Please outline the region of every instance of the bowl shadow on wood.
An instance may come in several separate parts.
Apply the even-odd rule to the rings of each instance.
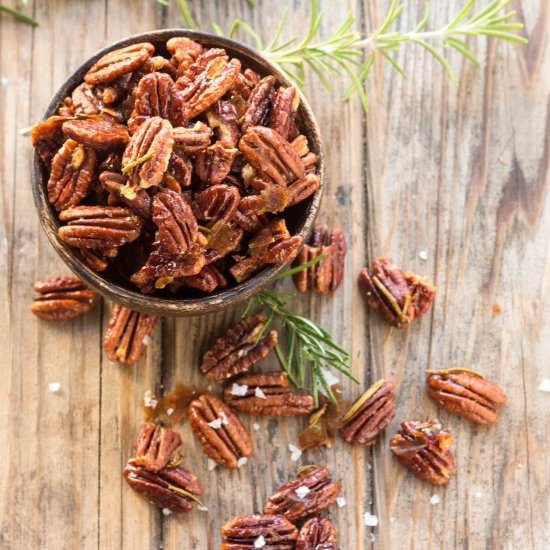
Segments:
[[[32,183],[34,200],[42,227],[55,250],[70,269],[91,287],[106,298],[135,310],[163,316],[187,316],[213,313],[244,301],[273,282],[287,266],[283,265],[269,266],[245,282],[207,295],[191,289],[179,290],[177,298],[166,291],[153,295],[144,295],[112,268],[102,273],[96,273],[84,264],[73,249],[59,239],[57,231],[60,224],[55,211],[49,204],[47,196],[47,171],[34,151],[32,173]],[[281,84],[288,86],[292,84],[276,67],[255,51],[235,41],[207,33],[178,29],[170,29],[139,34],[117,42],[99,51],[79,67],[58,90],[44,114],[44,118],[53,115],[63,100],[79,84],[92,64],[109,51],[140,42],[150,42],[155,46],[157,54],[166,54],[165,44],[171,37],[184,36],[200,42],[203,46],[225,48],[230,56],[237,57],[245,68],[251,68],[263,76],[273,74]],[[314,195],[301,203],[287,210],[282,214],[292,235],[300,234],[305,242],[310,233],[318,211],[324,186],[324,177],[322,147],[319,128],[309,105],[301,93],[297,121],[299,129],[308,139],[310,149],[319,156],[318,171],[321,186]]]

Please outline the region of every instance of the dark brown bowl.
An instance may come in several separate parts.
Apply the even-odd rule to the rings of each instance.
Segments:
[[[190,289],[187,295],[172,298],[168,293],[159,295],[144,295],[128,282],[108,271],[99,274],[87,267],[70,247],[60,240],[57,233],[59,223],[56,213],[47,200],[47,174],[35,151],[33,160],[32,181],[34,200],[42,226],[55,250],[72,271],[103,296],[133,309],[163,316],[173,315],[178,316],[199,315],[218,311],[247,299],[273,282],[286,266],[282,265],[269,267],[243,283],[206,296]],[[139,34],[117,42],[99,51],[80,66],[59,89],[48,106],[44,118],[53,115],[61,102],[81,81],[92,64],[109,51],[136,43],[147,41],[154,44],[157,52],[165,52],[164,45],[168,39],[178,36],[188,37],[206,46],[225,48],[230,55],[238,58],[244,66],[253,69],[262,75],[273,74],[284,86],[291,84],[281,71],[260,54],[237,42],[211,34],[179,29],[169,29]],[[323,158],[320,132],[314,116],[304,96],[300,94],[301,102],[298,114],[298,127],[308,137],[310,149],[319,156],[319,175],[321,184],[318,191],[310,198],[284,212],[284,217],[291,233],[301,235],[305,242],[308,237],[318,211],[324,184]]]

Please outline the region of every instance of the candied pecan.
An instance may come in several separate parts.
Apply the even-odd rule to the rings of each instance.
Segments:
[[[241,127],[244,133],[251,127],[261,125],[267,125],[271,110],[276,80],[274,76],[270,75],[261,79],[255,86],[248,98],[246,110],[242,118]]]
[[[234,104],[228,100],[218,100],[212,109],[208,110],[206,114],[210,128],[215,129],[216,133],[217,139],[227,146],[232,148],[237,146],[240,136],[240,131],[237,122],[237,113]]]
[[[135,444],[136,454],[134,460],[135,465],[143,467],[152,472],[158,472],[168,466],[173,460],[175,452],[182,443],[181,437],[179,433],[171,429],[162,427],[161,425],[148,422],[141,426],[137,436]]]
[[[203,50],[197,57],[195,61],[184,70],[178,70],[178,76],[180,77],[177,81],[177,90],[183,90],[200,75],[204,72],[209,63],[220,58],[227,63],[228,59],[226,50],[222,48],[208,48],[210,49]]]
[[[253,233],[258,231],[268,223],[268,220],[265,214],[258,215],[252,210],[255,201],[247,201],[243,202],[245,197],[243,197],[233,217],[233,222],[239,227],[245,231]]]
[[[55,115],[34,124],[31,130],[31,137],[32,143],[40,158],[44,163],[49,164],[62,145],[64,140],[62,130],[62,126],[68,117],[64,116]]]
[[[469,369],[453,368],[452,369],[434,370],[427,371],[427,394],[442,407],[450,412],[463,417],[477,424],[484,425],[494,423],[497,418],[497,407],[503,404],[506,400],[506,395],[499,386],[487,380],[483,375]]]
[[[299,179],[288,185],[288,193],[290,196],[290,200],[288,206],[293,206],[313,195],[318,189],[320,185],[320,179],[318,175],[309,172],[305,177]]]
[[[208,147],[205,151],[198,154],[195,163],[195,172],[200,180],[210,185],[216,185],[222,183],[231,170],[235,158],[239,150],[232,147],[228,147],[224,142],[218,141]]]
[[[81,280],[77,277],[61,276],[63,277],[54,277],[44,280],[35,282],[33,288],[40,295],[35,298],[31,308],[32,313],[41,319],[58,321],[72,319],[80,316],[90,311],[96,300],[96,292],[87,288]]]
[[[83,119],[71,120],[64,123],[62,127],[63,133],[77,142],[97,150],[109,151],[124,148],[129,140],[129,135],[126,126],[119,124],[108,118],[87,118]]]
[[[165,58],[161,56],[155,56],[150,59],[152,72],[157,72],[169,74],[174,80],[177,76],[177,67],[172,61]]]
[[[235,413],[221,401],[212,395],[204,394],[192,401],[189,406],[189,420],[191,428],[200,442],[203,450],[209,457],[222,466],[232,469],[239,467],[241,458],[249,457],[252,453],[252,445],[250,436]]]
[[[224,185],[212,185],[205,190],[195,195],[194,202],[194,209],[199,219],[207,221],[216,220],[222,220],[226,222],[232,218],[239,204],[240,196],[238,189],[234,186]]]
[[[203,51],[202,45],[186,37],[174,37],[167,41],[166,46],[167,50],[172,56],[172,60],[178,68],[178,72],[183,73],[189,66],[195,62],[198,57]]]
[[[123,172],[128,174],[133,186],[147,188],[160,185],[168,166],[174,143],[172,135],[172,127],[169,121],[157,116],[145,120],[132,137],[125,150],[122,158]]]
[[[289,193],[287,187],[275,184],[269,183],[263,187],[259,194],[251,195],[242,198],[239,205],[239,210],[244,217],[248,219],[267,213],[275,213],[283,211],[289,205]]]
[[[47,185],[49,201],[58,211],[77,206],[89,192],[96,165],[96,154],[94,150],[79,144],[72,139],[68,139],[52,159],[50,175]]]
[[[449,431],[443,428],[438,420],[430,420],[426,422],[414,421],[405,421],[401,423],[400,430],[390,439],[390,448],[400,462],[416,476],[423,480],[436,485],[447,484],[451,476],[455,473],[456,469],[454,458],[450,448],[452,438]]]
[[[134,71],[143,65],[150,57],[154,51],[154,46],[149,43],[138,43],[119,49],[110,52],[101,57],[88,71],[84,77],[85,82],[89,84],[96,84],[111,81],[124,74]]]
[[[197,478],[190,472],[182,467],[166,468],[158,472],[153,472],[136,464],[136,460],[129,460],[123,471],[123,475],[130,487],[144,496],[147,500],[160,508],[170,510],[177,513],[189,512],[194,502],[200,504],[198,498],[202,493],[202,488]]]
[[[355,401],[341,419],[340,435],[347,443],[358,445],[372,445],[380,433],[388,426],[395,414],[395,397],[392,384],[382,379],[375,383],[362,395]]]
[[[109,258],[116,257],[118,251],[117,247],[104,250],[99,249],[97,250],[83,248],[79,249],[79,253],[84,263],[93,270],[97,272],[101,272],[106,270],[109,264],[108,265]]]
[[[382,315],[388,323],[399,328],[403,328],[407,326],[415,319],[426,312],[429,308],[435,296],[436,290],[434,286],[424,279],[410,272],[404,272],[388,259],[383,257],[373,259],[370,270],[364,267],[359,276],[359,283],[365,296],[368,305]]]
[[[104,189],[115,196],[121,202],[125,204],[134,212],[143,219],[151,219],[151,198],[146,190],[139,188],[130,192],[127,186],[127,177],[119,173],[108,171],[104,171],[99,175],[99,180]]]
[[[81,248],[104,249],[119,246],[133,241],[140,236],[143,221],[129,209],[124,207],[94,206],[79,206],[61,211],[59,215],[60,221],[68,223],[58,229],[58,236],[69,245]]]
[[[158,320],[158,317],[134,311],[121,305],[115,304],[113,307],[110,319],[104,335],[104,348],[107,356],[110,361],[117,361],[123,364],[130,365],[138,361],[145,351],[148,344],[148,340]]]
[[[170,158],[167,171],[165,173],[163,182],[165,186],[172,190],[180,192],[181,190],[190,186],[192,182],[193,165],[190,159],[182,151],[181,153],[173,152]]]
[[[294,523],[314,515],[334,504],[340,492],[340,484],[333,481],[327,468],[315,465],[303,467],[299,472],[297,478],[281,486],[276,493],[269,498],[262,512],[268,514],[282,514],[290,521]]]
[[[329,519],[318,517],[314,517],[306,522],[301,529],[297,540],[295,550],[338,550],[337,541],[337,534],[336,529]]]
[[[220,380],[227,379],[247,371],[256,363],[267,356],[276,344],[278,336],[275,330],[270,331],[266,336],[262,337],[267,325],[267,316],[262,313],[248,316],[217,339],[213,347],[202,356],[201,371],[213,380]]]
[[[227,280],[221,271],[215,265],[207,265],[196,275],[182,278],[180,281],[187,287],[194,288],[206,293],[212,293],[215,289],[219,287],[223,288],[227,286]]]
[[[137,129],[146,119],[157,116],[166,119],[170,119],[171,111],[172,87],[174,83],[171,77],[163,73],[153,72],[143,76],[133,91],[135,99],[133,111],[128,122],[128,127],[133,134]]]
[[[309,241],[300,251],[295,262],[295,266],[303,265],[320,255],[324,255],[324,258],[306,269],[297,273],[293,277],[297,291],[304,292],[310,290],[322,294],[327,294],[335,291],[339,286],[343,278],[344,262],[346,251],[345,237],[341,229],[334,228],[330,231],[325,227],[315,227]]]
[[[288,374],[281,372],[271,372],[269,373],[255,373],[242,375],[232,380],[232,384],[228,385],[224,391],[224,398],[225,402],[240,412],[247,414],[263,416],[301,416],[311,414],[314,407],[313,398],[309,395],[295,393],[289,386]]]
[[[220,550],[252,550],[263,547],[267,550],[293,550],[298,534],[296,527],[283,516],[279,515],[249,515],[235,518],[226,523],[221,529],[223,539]]]
[[[231,273],[237,282],[242,282],[258,271],[267,264],[274,264],[279,265],[284,264],[293,258],[297,253],[302,242],[301,236],[290,236],[283,219],[275,219],[268,225],[259,230],[253,237],[250,242],[248,248],[248,256],[240,261],[230,268]]]
[[[292,146],[301,158],[306,172],[308,174],[315,171],[318,159],[317,155],[309,150],[309,147],[307,137],[303,135],[298,135],[291,143]]]
[[[295,87],[289,87],[287,88],[279,88],[274,95],[273,105],[271,111],[269,126],[286,140],[290,137],[295,126],[295,120],[300,101],[299,95]]]
[[[177,127],[173,129],[173,134],[176,150],[180,150],[187,154],[196,154],[205,151],[209,144],[212,134],[212,129],[204,123],[198,120],[192,127]]]
[[[174,255],[183,255],[187,253],[191,246],[196,240],[198,232],[198,224],[191,208],[180,193],[177,193],[168,189],[163,189],[153,197],[152,216],[153,221],[158,227],[157,239],[165,250]]]
[[[71,94],[71,102],[74,110],[74,114],[79,114],[90,115],[99,113],[102,107],[101,102],[94,93],[94,88],[86,83],[84,82],[76,87]]]
[[[223,220],[219,220],[209,229],[206,257],[207,263],[211,263],[220,259],[236,249],[240,244],[243,237],[243,230],[231,223],[227,223]]]
[[[260,126],[255,126],[248,129],[240,141],[239,148],[244,157],[258,173],[272,180],[279,185],[287,185],[305,176],[305,172],[303,162],[294,149],[288,142],[272,129]]]

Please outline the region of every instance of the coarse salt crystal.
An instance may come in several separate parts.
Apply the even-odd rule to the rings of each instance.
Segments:
[[[295,491],[295,492],[298,497],[298,498],[302,499],[310,493],[310,489],[308,487],[304,486],[299,486]]]
[[[295,462],[301,457],[302,453],[301,449],[290,443],[289,443],[288,447],[291,452],[291,459],[294,463]]]
[[[376,515],[373,515],[368,512],[364,512],[364,524],[369,527],[374,527],[378,525],[378,519]]]
[[[207,462],[207,467],[208,471],[212,471],[217,467],[217,463],[213,460],[209,458]]]
[[[375,537],[374,533],[370,533],[369,536],[371,542],[374,542],[376,539],[376,535]]]
[[[242,457],[238,459],[237,464],[239,468],[247,464],[248,461],[247,457]]]
[[[550,379],[544,379],[539,386],[539,391],[546,392],[550,392]]]
[[[222,420],[221,418],[217,418],[210,422],[208,422],[208,426],[209,426],[214,429],[220,429],[222,425]]]
[[[266,546],[266,542],[264,537],[261,534],[254,542],[254,548],[262,548]]]
[[[164,516],[168,516],[172,513],[170,509],[166,508],[164,508],[163,507],[162,512]]]
[[[220,411],[218,414],[219,419],[220,418],[223,425],[229,425],[229,422],[226,415],[224,411]]]
[[[479,498],[478,499],[482,497],[482,492],[480,491],[476,491],[474,494],[475,498]]]
[[[58,382],[53,382],[48,384],[48,388],[50,392],[55,393],[59,392],[61,388],[61,384]]]
[[[344,497],[338,497],[336,500],[337,506],[340,508],[342,508],[346,506],[346,501]]]
[[[197,507],[197,511],[198,510],[202,512],[208,512],[208,508],[205,506],[201,505]]]
[[[423,261],[427,261],[428,258],[428,254],[426,250],[421,250],[418,255],[421,260]]]
[[[261,388],[260,387],[256,387],[255,390],[255,396],[262,399],[266,399],[267,398],[265,394]]]
[[[440,503],[440,499],[439,495],[435,494],[431,496],[430,500],[430,504],[432,505],[436,505]]]
[[[260,426],[257,422],[253,423],[253,429],[254,431],[258,431],[260,430]]]
[[[248,390],[248,386],[246,385],[241,385],[237,383],[233,383],[231,390],[231,394],[235,396],[244,396],[246,395]]]
[[[142,343],[146,346],[149,346],[151,343],[151,339],[149,335],[145,335],[142,339]]]
[[[169,416],[173,414],[174,410],[174,408],[169,408],[167,409],[166,410],[166,414]]]
[[[152,390],[147,390],[144,395],[144,403],[145,407],[150,408],[156,408],[158,402],[155,397],[151,391]]]

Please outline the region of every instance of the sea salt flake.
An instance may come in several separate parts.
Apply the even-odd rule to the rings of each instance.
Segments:
[[[296,495],[301,499],[305,498],[310,492],[310,490],[308,487],[304,486],[299,486],[295,491]]]
[[[418,253],[418,257],[423,261],[427,261],[428,257],[428,254],[426,250],[422,250]]]
[[[58,382],[53,382],[48,384],[48,388],[50,392],[55,393],[59,392],[61,388],[61,384]]]
[[[222,420],[221,418],[217,418],[210,422],[208,422],[208,426],[209,426],[212,428],[217,430],[221,428],[222,424]]]
[[[255,390],[255,396],[258,398],[265,399],[267,398],[265,394],[261,388],[260,387],[256,387]]]
[[[254,431],[258,431],[260,430],[260,426],[257,422],[253,423],[253,429]]]
[[[0,76],[0,85],[5,86],[7,86],[9,83],[9,79],[6,77],[2,76],[1,78]]]
[[[364,512],[364,522],[365,526],[372,527],[376,527],[378,524],[378,519],[376,515],[373,515],[368,512]]]
[[[290,443],[289,443],[288,447],[291,453],[291,459],[294,463],[295,462],[299,460],[302,454],[302,453],[301,449]]]
[[[246,457],[242,457],[238,459],[237,464],[239,468],[247,464],[248,460],[248,458]]]
[[[149,346],[151,343],[151,337],[149,335],[145,335],[142,339],[142,343],[146,346]]]
[[[173,513],[172,512],[171,510],[167,508],[163,508],[162,511],[163,515],[165,516],[169,516]]]
[[[208,471],[212,471],[217,467],[217,463],[213,460],[209,458],[207,462],[207,467]]]
[[[206,506],[200,505],[201,506],[197,506],[197,510],[203,512],[208,512],[208,508]]]
[[[233,383],[231,390],[231,394],[235,396],[244,396],[247,394],[248,390],[248,386],[246,385],[241,385],[237,383]]]
[[[539,386],[539,391],[546,392],[550,392],[550,379],[544,379]]]
[[[371,542],[375,542],[376,538],[377,537],[373,534],[375,533],[370,533],[369,536]]]
[[[220,411],[218,414],[219,419],[221,419],[222,424],[225,425],[229,425],[229,421],[224,411]]]
[[[158,401],[157,400],[151,391],[152,390],[147,390],[144,394],[144,399],[143,397],[145,407],[150,408],[156,408]]]
[[[336,501],[338,507],[341,508],[345,507],[346,505],[346,501],[344,497],[338,497]]]
[[[439,495],[435,494],[431,496],[430,500],[430,504],[432,505],[436,505],[440,503],[440,499]]]
[[[166,410],[166,414],[169,416],[173,414],[174,410],[174,408],[169,408],[167,409]]]
[[[476,491],[474,494],[475,498],[482,498],[482,496],[483,496],[481,491]]]
[[[254,548],[262,548],[266,546],[266,542],[264,537],[261,534],[254,542]]]

